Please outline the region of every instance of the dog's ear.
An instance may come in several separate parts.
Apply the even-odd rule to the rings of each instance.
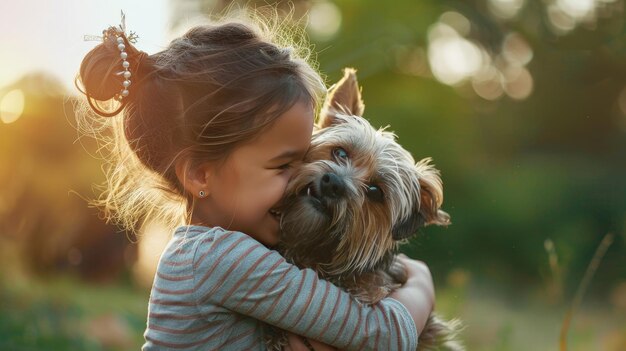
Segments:
[[[351,68],[345,68],[343,78],[330,89],[327,96],[323,107],[320,114],[320,118],[318,125],[322,128],[328,127],[337,123],[341,123],[341,119],[337,118],[337,114],[348,116],[362,116],[364,111],[364,104],[362,100],[355,69]]]
[[[395,225],[392,230],[392,238],[395,240],[402,240],[410,237],[414,235],[420,227],[423,227],[425,222],[424,218],[420,212],[415,211],[406,219]]]
[[[431,164],[431,158],[426,158],[416,163],[416,169],[418,173],[418,179],[420,187],[420,207],[419,212],[424,218],[424,225],[446,225],[450,224],[450,216],[445,212],[440,210],[443,200],[443,186],[442,181],[439,175],[439,171]]]
[[[450,216],[445,212],[440,209],[443,199],[443,187],[439,172],[430,164],[431,158],[426,158],[416,164],[416,171],[418,175],[419,190],[420,198],[418,208],[406,219],[397,224],[392,231],[392,238],[395,240],[401,240],[409,237],[416,233],[419,228],[424,226],[433,224],[438,225],[450,225]]]

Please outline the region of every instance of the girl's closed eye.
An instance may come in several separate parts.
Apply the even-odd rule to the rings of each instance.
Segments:
[[[286,162],[278,164],[273,164],[275,165],[269,164],[271,165],[266,166],[266,169],[271,170],[286,170],[291,168],[292,166],[292,161],[288,161],[290,162]]]
[[[286,162],[275,167],[272,169],[278,170],[278,174],[283,174],[288,172],[292,172],[294,170],[301,164],[301,160],[292,160],[288,162]]]
[[[278,173],[281,174],[288,172],[294,169],[294,162],[293,161],[286,163],[282,164],[275,168],[277,171],[278,169]]]
[[[283,164],[276,168],[283,170],[286,170],[292,168],[292,163],[290,162]]]

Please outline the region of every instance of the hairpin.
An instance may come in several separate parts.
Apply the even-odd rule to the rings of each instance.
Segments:
[[[117,26],[111,26],[103,31],[103,36],[85,35],[84,38],[85,41],[89,41],[98,40],[103,42],[111,36],[115,36],[118,49],[120,52],[122,70],[114,74],[119,76],[123,74],[124,80],[122,83],[123,86],[119,93],[114,96],[114,99],[118,101],[122,101],[124,97],[128,96],[129,92],[128,88],[131,83],[130,79],[132,75],[129,69],[130,64],[127,60],[128,54],[126,51],[126,41],[132,44],[136,43],[138,37],[132,30],[127,36],[126,33],[125,14],[121,10],[121,24]]]

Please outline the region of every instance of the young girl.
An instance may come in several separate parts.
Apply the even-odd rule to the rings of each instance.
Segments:
[[[292,172],[309,147],[315,113],[325,89],[322,79],[306,60],[307,55],[278,43],[274,31],[247,21],[228,20],[223,23],[194,27],[159,53],[149,55],[134,48],[135,34],[126,34],[124,26],[111,27],[104,32],[103,42],[87,54],[82,63],[78,79],[91,109],[78,111],[88,132],[103,137],[108,148],[107,188],[96,204],[102,206],[108,218],[132,230],[153,219],[172,224],[173,236],[161,257],[151,292],[144,350],[170,349],[213,350],[264,350],[263,323],[270,324],[302,336],[344,349],[416,350],[418,335],[433,307],[434,293],[429,271],[423,264],[404,258],[410,277],[407,284],[376,305],[364,307],[336,286],[318,278],[311,269],[302,270],[286,262],[282,256],[270,248],[278,242],[279,220],[273,209],[280,200]],[[92,115],[91,110],[102,116],[120,116],[103,120]]]

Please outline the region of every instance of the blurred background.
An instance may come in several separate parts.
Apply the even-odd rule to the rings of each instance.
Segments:
[[[426,228],[402,249],[412,257],[422,259],[431,267],[437,289],[437,309],[447,317],[462,317],[467,327],[462,337],[470,350],[557,350],[565,317],[576,295],[583,297],[568,330],[568,350],[626,351],[626,31],[623,0],[396,0],[387,2],[375,0],[294,0],[275,4],[303,21],[328,84],[339,80],[343,66],[357,67],[366,107],[365,115],[376,126],[390,126],[416,158],[432,157],[444,180],[445,208],[454,224],[447,228]],[[99,35],[104,27],[120,24],[120,9],[125,11],[127,28],[139,34],[138,48],[152,54],[164,49],[173,38],[232,4],[220,0],[72,1],[27,0],[0,3],[0,275],[0,350],[138,350],[143,340],[150,283],[167,232],[158,227],[147,227],[139,241],[103,221],[97,211],[88,207],[85,198],[95,197],[94,187],[104,180],[94,141],[76,134],[73,103],[81,97],[72,82],[83,57],[98,42],[82,40],[84,35]],[[596,256],[594,276],[579,288],[598,246],[607,253]],[[276,2],[246,1],[253,7]],[[612,245],[599,243],[609,233]]]

